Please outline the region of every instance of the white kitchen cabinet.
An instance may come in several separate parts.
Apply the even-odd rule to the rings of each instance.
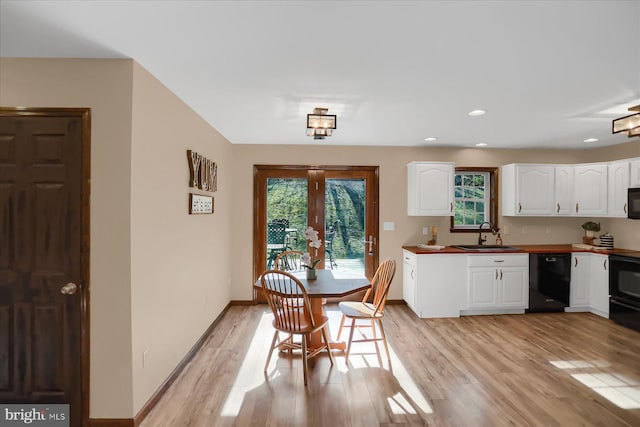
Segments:
[[[629,159],[630,167],[630,183],[629,183],[631,188],[636,188],[640,187],[640,158]]]
[[[455,163],[431,162],[412,162],[407,165],[408,183],[408,215],[413,216],[453,216]]]
[[[466,270],[467,256],[460,254],[416,254],[403,249],[403,297],[411,309],[422,318],[459,317],[464,299],[464,293],[466,281]]]
[[[411,310],[416,311],[416,300],[415,300],[417,281],[416,279],[417,275],[417,255],[405,250],[403,253],[403,298]]]
[[[554,215],[570,215],[572,211],[574,184],[574,173],[573,166],[569,165],[559,165],[555,167],[555,198]]]
[[[590,288],[589,284],[590,266],[590,253],[572,253],[571,275],[570,284],[570,307],[567,311],[587,311],[590,303]]]
[[[607,187],[608,189],[607,175],[608,169],[607,164],[602,163],[594,164],[579,164],[574,166],[574,208],[573,215],[580,216],[607,216]]]
[[[608,168],[608,212],[607,216],[612,217],[627,217],[627,193],[629,186],[629,177],[630,165],[629,161],[618,161],[609,163]]]
[[[590,260],[589,293],[591,312],[598,315],[609,318],[609,260],[608,255],[600,254],[590,254]]]
[[[467,286],[467,297],[466,306],[461,314],[523,313],[528,306],[529,268],[529,258],[527,254],[504,254],[488,255],[468,255]]]
[[[501,167],[502,185],[502,211],[505,216],[545,216],[554,214],[555,201],[554,197],[555,175],[555,167],[551,165],[512,164]]]

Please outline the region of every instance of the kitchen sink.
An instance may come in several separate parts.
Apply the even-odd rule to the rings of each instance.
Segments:
[[[502,245],[455,245],[451,247],[453,247],[461,249],[467,251],[477,251],[481,252],[494,251],[522,251],[522,249],[517,247]]]

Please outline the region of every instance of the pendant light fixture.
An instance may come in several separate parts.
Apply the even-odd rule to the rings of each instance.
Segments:
[[[313,136],[314,140],[323,139],[328,136],[332,136],[332,132],[336,127],[336,115],[331,115],[327,114],[328,110],[327,108],[314,108],[313,114],[307,114],[307,136]]]
[[[628,137],[640,136],[640,105],[629,108],[629,112],[636,112],[633,114],[629,115],[613,120],[612,125],[612,133],[614,134],[622,132],[627,132]]]

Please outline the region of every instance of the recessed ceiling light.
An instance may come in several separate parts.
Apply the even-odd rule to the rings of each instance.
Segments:
[[[476,109],[476,110],[471,111],[467,114],[470,116],[481,116],[485,114],[488,111],[480,109]]]
[[[586,143],[596,142],[600,139],[596,138],[588,138],[583,141]]]
[[[428,137],[424,139],[425,141],[430,142],[435,141],[438,139],[435,137]]]
[[[483,147],[487,146],[487,143],[476,143],[475,146],[478,147]]]

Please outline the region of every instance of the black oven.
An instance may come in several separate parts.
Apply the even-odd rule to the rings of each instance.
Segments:
[[[610,254],[610,262],[609,279],[610,307],[610,319],[625,326],[638,330],[640,330],[640,252],[633,252],[622,254]]]
[[[640,188],[629,188],[628,191],[627,210],[628,218],[633,219],[640,219]]]

